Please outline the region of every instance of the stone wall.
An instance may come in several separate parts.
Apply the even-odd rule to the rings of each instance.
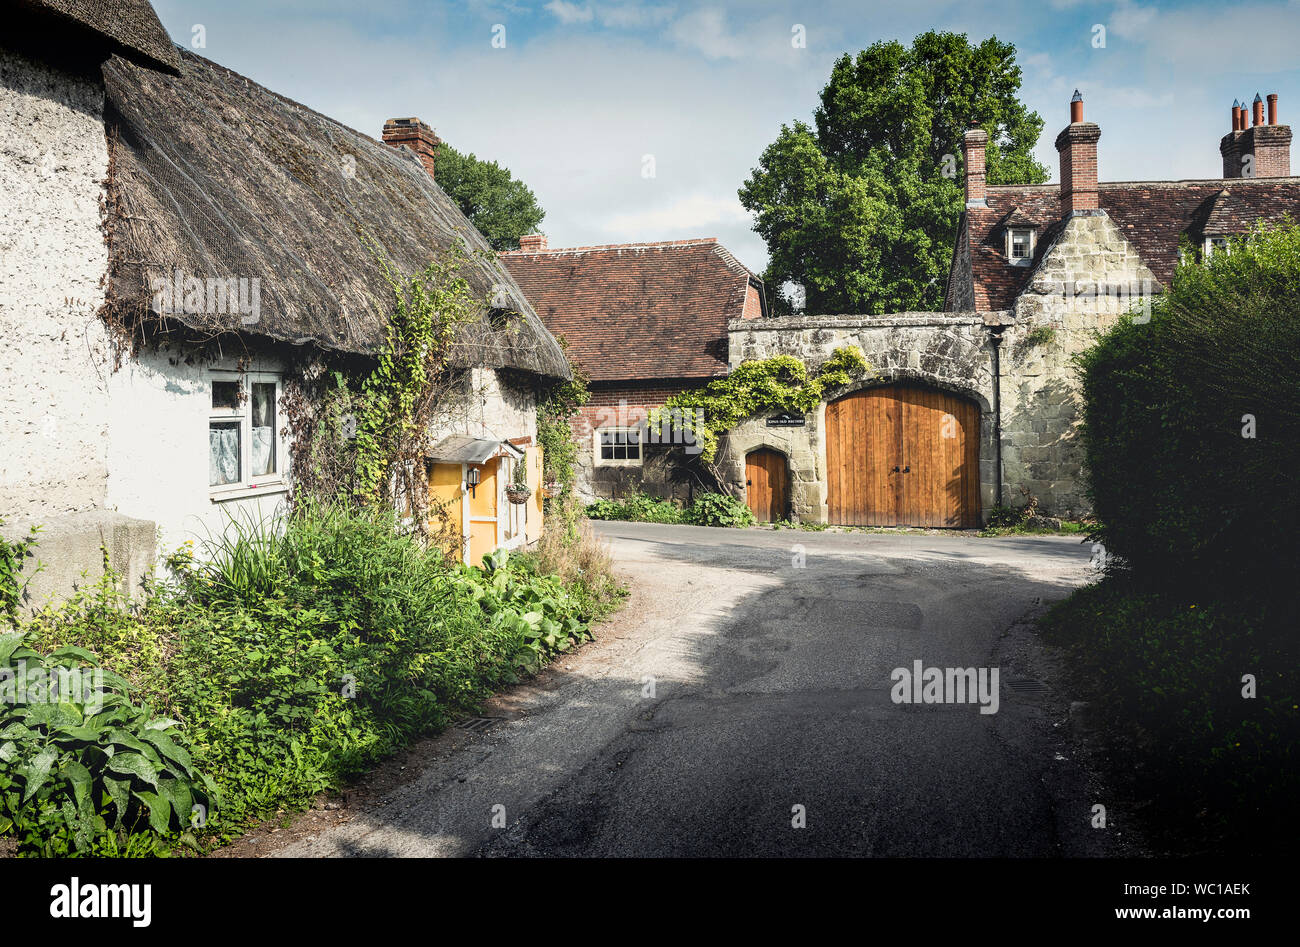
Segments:
[[[837,347],[857,344],[873,369],[870,376],[832,394],[832,400],[859,389],[894,382],[912,381],[957,394],[975,402],[980,410],[980,475],[982,504],[986,511],[996,503],[992,359],[989,324],[1000,322],[1006,313],[906,313],[877,316],[796,316],[748,322],[734,320],[728,325],[731,368],[747,360],[760,360],[780,354],[793,355],[815,371]],[[800,427],[768,428],[764,417],[749,419],[727,434],[718,458],[732,489],[743,495],[746,453],[764,446],[787,455],[793,518],[802,521],[826,522],[826,447],[824,439],[825,402]]]
[[[1002,361],[1003,474],[1010,504],[1023,505],[1025,489],[1038,498],[1043,513],[1074,518],[1090,512],[1082,444],[1079,435],[1081,401],[1073,357],[1094,343],[1097,334],[1113,326],[1130,305],[1148,303],[1160,285],[1109,216],[1101,210],[1074,213],[1043,253],[1030,284],[1017,301],[1014,323],[1006,330]]]

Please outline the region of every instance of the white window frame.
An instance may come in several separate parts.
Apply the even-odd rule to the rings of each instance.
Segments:
[[[1204,258],[1208,260],[1210,257],[1219,252],[1230,254],[1231,250],[1230,241],[1230,237],[1220,235],[1206,237],[1204,247]]]
[[[645,446],[645,430],[643,425],[612,425],[598,428],[593,431],[593,449],[594,467],[638,467],[643,466]],[[621,433],[625,434],[633,431],[637,432],[638,437],[637,446],[637,457],[624,459],[602,458],[602,447],[601,438],[604,433]]]
[[[1007,228],[1006,234],[1005,253],[1008,261],[1011,265],[1024,266],[1031,265],[1036,247],[1036,228],[1020,227]],[[1027,255],[1023,257],[1013,257],[1013,246],[1017,235],[1023,235],[1027,237]]]
[[[281,433],[283,388],[282,376],[276,373],[215,370],[211,373],[207,388],[209,429],[212,421],[238,421],[240,425],[240,479],[233,483],[208,486],[210,498],[215,502],[265,493],[285,492],[288,488],[287,473],[287,454]],[[269,474],[252,476],[252,388],[253,384],[275,384],[275,417],[273,426],[275,471]],[[211,405],[215,382],[234,382],[239,385],[240,401],[235,409],[218,409]]]

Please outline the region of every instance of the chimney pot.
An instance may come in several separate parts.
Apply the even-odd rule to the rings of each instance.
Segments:
[[[1232,121],[1231,130],[1235,132],[1239,130],[1240,126],[1240,100],[1234,99],[1231,112],[1231,119]]]
[[[1264,120],[1264,109],[1262,97],[1257,93],[1252,104],[1252,111],[1253,125],[1258,126],[1262,125]]]
[[[406,146],[411,149],[420,160],[431,177],[435,177],[435,160],[438,146],[440,142],[432,128],[416,117],[388,119],[383,128],[382,141],[394,147]]]
[[[1274,93],[1267,96],[1268,110],[1268,125],[1273,126],[1278,124],[1278,113],[1277,109],[1278,103],[1278,94]]]
[[[1070,120],[1072,124],[1082,122],[1083,120],[1083,101],[1080,91],[1076,89],[1071,99],[1070,112]]]

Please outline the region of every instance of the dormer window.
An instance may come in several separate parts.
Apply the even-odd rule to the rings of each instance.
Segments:
[[[1006,242],[1006,254],[1009,263],[1013,265],[1029,265],[1033,259],[1036,230],[1032,228],[1013,227],[1007,229]]]
[[[1208,259],[1217,253],[1230,253],[1229,238],[1225,236],[1212,236],[1206,238],[1204,252],[1205,258]]]

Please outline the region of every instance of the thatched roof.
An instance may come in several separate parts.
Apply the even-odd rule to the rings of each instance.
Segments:
[[[150,67],[162,68],[174,74],[179,71],[179,62],[175,48],[148,0],[20,0],[19,9],[36,15],[47,14],[63,28],[93,33],[104,42],[104,48]]]
[[[459,367],[513,368],[549,377],[570,377],[565,355],[477,230],[435,182],[412,152],[378,142],[182,48],[180,76],[171,78],[115,58],[105,65],[110,136],[116,135],[110,202],[113,306],[128,303],[157,314],[153,279],[180,274],[202,280],[259,279],[260,311],[256,323],[246,324],[240,312],[167,314],[201,333],[237,332],[348,353],[375,353],[381,345],[393,298],[375,249],[399,276],[414,274],[435,260],[464,249],[462,274],[485,304],[480,318],[460,331],[452,359]]]

